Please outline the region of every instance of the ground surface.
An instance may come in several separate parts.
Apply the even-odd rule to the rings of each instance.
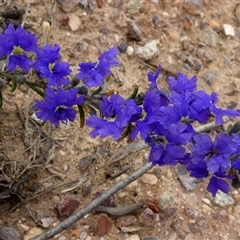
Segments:
[[[38,35],[40,45],[58,43],[61,47],[62,59],[71,63],[73,73],[77,73],[78,63],[82,61],[94,61],[107,48],[114,45],[121,46],[123,52],[119,57],[121,65],[114,73],[116,80],[111,80],[110,87],[126,96],[130,95],[133,84],[138,84],[143,92],[147,87],[146,73],[153,71],[160,62],[163,67],[163,74],[159,82],[162,87],[166,87],[166,74],[175,74],[179,69],[190,76],[197,74],[199,78],[198,87],[209,92],[218,92],[221,107],[239,107],[240,57],[240,11],[236,1],[202,1],[192,1],[136,0],[60,1],[56,4],[52,1],[34,0],[30,5],[25,21],[25,26]],[[102,192],[132,173],[146,162],[148,149],[144,148],[133,153],[123,147],[128,145],[125,140],[115,142],[110,139],[92,139],[88,136],[89,128],[80,129],[78,122],[63,125],[56,129],[49,126],[39,127],[31,122],[32,103],[40,98],[22,86],[14,93],[9,93],[9,85],[4,90],[4,103],[0,116],[1,160],[0,170],[1,183],[12,184],[22,175],[36,165],[36,160],[48,149],[47,161],[39,166],[32,176],[19,187],[18,193],[26,203],[21,205],[16,205],[21,202],[18,196],[0,199],[0,227],[7,226],[16,229],[24,239],[29,239],[32,232],[34,236],[63,220],[57,215],[56,207],[64,196],[69,196],[80,202],[78,209],[91,202],[97,192]],[[100,213],[92,212],[69,228],[55,236],[54,239],[85,239],[89,240],[128,239],[183,239],[187,240],[198,239],[240,239],[240,193],[234,188],[228,196],[219,196],[216,202],[205,189],[208,180],[197,182],[177,173],[176,169],[168,167],[161,168],[155,167],[146,175],[118,193],[112,201],[115,206],[124,206],[144,200],[152,203],[127,216],[122,220],[115,216],[108,216],[112,225],[107,234],[101,234],[100,217]],[[150,59],[147,64],[134,53],[129,56],[124,50],[125,45],[131,46],[135,50],[153,40],[158,40],[158,51]],[[127,156],[109,167],[108,164],[114,155],[119,156],[119,151],[128,152]],[[11,9],[14,5],[25,10],[28,1],[6,1]],[[87,155],[96,158],[88,167],[80,164]],[[235,29],[234,33],[224,32],[223,24],[229,24]],[[126,168],[119,177],[111,177],[113,172]],[[51,31],[43,27],[44,20],[52,23]],[[6,12],[7,4],[0,7],[0,13]],[[53,146],[49,145],[48,136],[55,140]],[[182,184],[183,179],[189,182],[188,188]],[[131,25],[137,26],[138,30],[132,31]],[[5,19],[1,18],[1,26],[4,27]],[[13,21],[21,24],[22,19]],[[133,224],[125,226],[127,221]],[[75,186],[81,180],[82,184]],[[22,120],[19,113],[23,114]]]

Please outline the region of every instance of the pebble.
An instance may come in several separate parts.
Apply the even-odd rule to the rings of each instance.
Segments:
[[[186,166],[180,165],[178,165],[175,169],[175,170],[177,174],[179,179],[186,190],[189,191],[193,190],[197,185],[196,181],[198,181],[194,178],[189,176],[189,175],[185,167]]]
[[[212,83],[214,80],[216,76],[216,71],[214,70],[212,70],[208,72],[203,78],[205,82],[209,85],[212,85]]]
[[[164,214],[164,218],[168,219],[172,217],[172,215],[173,217],[176,212],[177,212],[177,208],[176,208],[172,207],[174,208],[169,208],[166,210],[165,210]]]
[[[199,72],[201,70],[202,66],[199,60],[195,59],[193,60],[195,67],[195,71]]]
[[[172,222],[170,226],[174,231],[177,231],[181,226],[181,221],[180,220],[176,220]]]
[[[201,41],[207,45],[211,47],[216,47],[218,43],[219,36],[212,28],[208,27],[202,31],[201,30],[198,37],[199,41]]]
[[[132,56],[134,52],[134,48],[132,46],[128,46],[126,50],[126,52],[128,56]]]
[[[182,56],[182,52],[179,50],[174,50],[173,53],[179,60]]]
[[[191,232],[195,234],[201,232],[203,230],[204,230],[205,227],[207,223],[206,222],[203,218],[201,218],[195,221],[197,222],[194,223],[189,223],[189,225],[188,225]]]
[[[123,39],[122,38],[118,44],[118,46],[117,46],[119,51],[122,53],[126,52],[127,48],[128,48],[128,44],[126,40]]]
[[[116,206],[115,199],[115,195],[111,195],[110,197],[106,199],[100,204],[101,206],[110,207],[114,207]],[[95,199],[105,192],[105,190],[101,190],[93,194],[93,199]]]
[[[71,196],[64,196],[61,201],[57,207],[57,210],[61,218],[62,217],[69,217],[78,207],[80,203],[79,200]]]
[[[158,179],[155,175],[146,173],[147,174],[144,174],[141,178],[142,182],[147,183],[145,184],[155,185],[158,181]]]
[[[140,235],[133,235],[129,237],[125,240],[141,240],[139,236]]]
[[[222,191],[218,191],[214,200],[216,204],[222,207],[229,205],[233,205],[235,201],[234,200],[231,196],[231,195],[223,193]]]
[[[203,213],[207,213],[211,212],[211,210],[212,208],[205,204],[203,204],[202,207],[202,211]]]
[[[89,156],[82,157],[79,162],[79,167],[81,171],[85,171],[93,162],[96,158],[93,156],[91,155],[87,155]]]
[[[112,226],[113,225],[111,221],[106,214],[100,214],[97,221],[98,231],[99,235],[104,235],[108,233]]]
[[[207,198],[202,198],[202,201],[207,204],[211,206],[211,201]]]
[[[158,27],[159,26],[161,21],[159,16],[155,15],[152,19],[152,20],[154,27]]]
[[[127,215],[129,216],[124,216],[117,219],[115,223],[115,226],[119,228],[128,226],[133,224],[136,223],[137,220],[135,216],[131,215]]]
[[[140,28],[134,23],[130,23],[128,29],[127,36],[129,40],[141,41],[142,32]]]
[[[185,39],[183,40],[182,40],[181,44],[182,50],[188,50],[189,48],[189,44],[190,46],[189,40]]]
[[[34,227],[31,229],[30,230],[26,236],[24,236],[24,240],[28,240],[35,237],[39,235],[43,232],[40,228]]]
[[[201,11],[203,6],[203,0],[186,0],[185,5],[184,3],[184,8],[186,12],[192,15],[196,15],[200,14]]]
[[[1,227],[0,230],[0,239],[5,240],[20,240],[21,238],[20,234],[15,229],[11,227]]]
[[[138,226],[131,226],[127,227],[122,227],[120,228],[123,233],[135,232],[140,230],[141,228]]]
[[[82,196],[85,197],[91,193],[92,189],[92,185],[89,183],[87,183],[83,185],[82,190]]]
[[[186,215],[186,216],[196,218],[199,216],[199,211],[198,211],[187,206],[184,207],[184,211]]]
[[[165,11],[163,12],[162,13],[163,17],[166,19],[169,17],[169,13]]]
[[[80,234],[80,238],[81,240],[85,240],[88,236],[87,232],[81,232]]]
[[[145,208],[142,213],[140,217],[142,223],[146,226],[153,226],[155,225],[158,220],[159,222],[159,215],[155,213],[149,208]]]
[[[153,40],[149,42],[142,47],[138,47],[138,49],[136,51],[136,55],[140,58],[147,61],[148,60],[152,59],[158,52],[158,50],[159,40]]]
[[[43,217],[45,218],[41,218],[41,220],[40,220],[42,224],[41,225],[42,227],[46,229],[47,228],[51,227],[54,220],[53,218],[47,217]]]
[[[223,24],[223,26],[224,32],[226,36],[235,36],[235,31],[232,25],[228,24]]]
[[[131,14],[135,14],[139,13],[141,9],[143,6],[143,0],[128,0],[127,3],[127,11]]]
[[[161,210],[165,210],[166,209],[172,204],[174,199],[173,200],[173,196],[171,192],[170,191],[167,191],[163,192],[160,196],[158,200],[158,205]]]

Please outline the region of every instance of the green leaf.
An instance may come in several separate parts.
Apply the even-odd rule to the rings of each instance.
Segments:
[[[17,81],[15,76],[14,76],[11,78],[12,82],[11,92],[14,92],[16,89],[17,85]]]

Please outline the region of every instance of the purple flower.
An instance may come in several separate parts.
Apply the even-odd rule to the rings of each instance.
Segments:
[[[205,133],[201,134],[199,134],[193,137],[195,144],[192,146],[191,151],[192,161],[195,165],[196,164],[200,161],[206,161],[207,163],[207,168],[209,172],[215,173],[219,171],[221,171],[224,173],[229,172],[227,171],[231,168],[231,164],[229,158],[229,157],[236,153],[238,146],[236,142],[231,139],[227,133],[219,133],[216,137],[215,141],[213,142],[209,136]]]
[[[7,70],[11,71],[15,71],[15,70],[17,66],[23,70],[26,74],[28,72],[31,66],[31,62],[29,58],[25,55],[24,56],[24,51],[27,52],[35,52],[37,49],[37,39],[35,34],[33,34],[26,32],[26,30],[19,26],[15,31],[13,24],[9,24],[7,28],[5,30],[3,34],[0,34],[0,58],[5,57],[11,54],[14,54],[9,57],[9,61],[7,66]]]
[[[110,96],[110,98],[103,96],[102,100],[99,105],[102,113],[105,117],[115,117],[121,110],[122,109],[125,102],[124,98],[117,94],[114,94]]]
[[[161,165],[159,166],[166,165],[175,165],[179,163],[184,160],[187,156],[187,154],[184,147],[179,145],[171,144],[154,144],[156,145],[152,145],[151,148],[149,157],[149,161],[155,165],[156,164]]]
[[[197,84],[196,86],[197,78],[196,76],[191,77],[193,78],[189,80],[187,76],[180,72],[181,73],[178,73],[177,79],[174,78],[170,76],[168,79],[169,90],[174,91],[178,93],[178,94],[185,93],[187,91],[192,92],[196,90]]]
[[[115,121],[119,127],[124,127],[128,125],[129,123],[134,122],[135,122],[140,119],[142,112],[142,108],[138,106],[137,105],[133,99],[129,99],[128,101],[127,99],[122,107],[122,108],[118,113]]]
[[[84,100],[84,95],[77,97],[78,89],[76,88],[72,88],[68,90],[65,90],[61,88],[57,88],[57,90],[53,89],[52,87],[48,87],[45,92],[45,96],[44,100],[38,102],[33,106],[39,110],[40,111],[36,112],[36,116],[40,119],[44,121],[49,121],[57,127],[59,126],[59,122],[67,123],[68,120],[72,122],[74,121],[76,115],[76,111],[77,110],[73,109],[73,105],[78,105],[83,104]]]
[[[37,69],[36,65],[40,64],[41,66],[41,62],[45,62],[47,64],[54,63],[61,58],[60,51],[60,46],[57,44],[53,44],[55,45],[51,47],[50,45],[46,44],[42,49],[38,49],[36,52],[37,56],[37,60],[34,64]]]
[[[161,100],[159,95],[156,91],[152,90],[148,90],[145,95],[144,100],[143,107],[144,105],[144,110],[148,113],[153,112],[161,107]]]
[[[149,125],[145,119],[144,120],[140,120],[136,122],[136,126],[135,127],[131,133],[131,139],[134,140],[137,136],[139,132],[140,134],[142,139],[146,139],[149,134],[151,133],[153,128]]]
[[[210,181],[207,187],[207,191],[211,192],[213,197],[217,196],[216,195],[218,190],[220,190],[225,193],[228,193],[230,189],[229,184],[224,180],[214,176],[210,179]]]
[[[154,72],[150,72],[147,74],[149,82],[151,83],[149,85],[151,88],[158,89],[157,80],[158,77],[161,71],[161,66],[158,66],[158,67],[155,73]]]
[[[94,115],[92,115],[86,120],[86,124],[94,129],[90,132],[90,136],[95,137],[99,136],[98,135],[102,138],[109,136],[111,136],[116,140],[121,138],[123,130],[123,128],[119,128],[115,122],[111,122],[106,120],[107,119],[102,119]]]
[[[15,47],[19,47],[23,50],[27,52],[35,52],[37,49],[37,39],[35,34],[29,33],[26,30],[19,26],[15,31],[13,24],[9,24],[7,28],[5,30],[3,34],[0,34],[0,57],[4,57],[8,55],[13,51]]]
[[[63,62],[57,62],[60,58],[61,57],[59,53],[60,49],[60,48],[56,43],[53,47],[46,45],[40,50],[37,51],[37,59],[32,65],[33,68],[39,73],[42,78],[46,78],[47,80],[48,86],[63,86],[69,84],[69,80],[65,78],[71,73],[71,71],[69,63]]]
[[[236,158],[232,164],[232,168],[239,170],[240,170],[240,159],[238,158],[237,160]]]
[[[209,171],[207,169],[207,162],[205,160],[201,160],[199,161],[195,164],[191,162],[188,164],[187,169],[189,172],[190,170],[190,176],[197,178],[205,178],[209,176]]]
[[[18,65],[26,74],[30,69],[31,67],[31,63],[28,57],[25,55],[15,54],[17,55],[11,55],[9,58],[9,62],[7,66],[7,70],[14,72]]]
[[[76,75],[79,79],[84,81],[84,85],[88,87],[97,87],[102,85],[106,77],[111,74],[111,70],[109,69],[113,66],[117,66],[119,64],[117,60],[116,61],[116,57],[118,53],[117,47],[114,47],[106,51],[98,58],[98,62],[92,63],[81,63],[79,64],[80,70],[80,72]]]

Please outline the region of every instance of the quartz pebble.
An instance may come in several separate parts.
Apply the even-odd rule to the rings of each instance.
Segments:
[[[158,52],[158,50],[159,40],[153,40],[149,42],[148,43],[141,47],[138,47],[137,51],[136,49],[136,55],[140,58],[144,60],[149,60],[153,58]]]
[[[207,198],[203,198],[202,201],[207,204],[210,205],[211,205],[211,201]]]
[[[128,56],[132,56],[134,52],[134,48],[132,46],[128,46],[126,50],[126,52]]]
[[[225,35],[230,36],[235,36],[235,31],[232,25],[228,24],[223,24],[223,27]]]

